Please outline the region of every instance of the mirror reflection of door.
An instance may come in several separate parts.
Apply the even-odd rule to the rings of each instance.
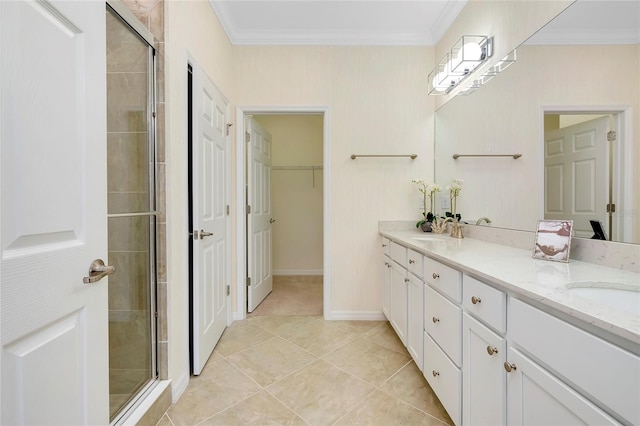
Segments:
[[[613,217],[608,208],[612,202],[613,172],[612,151],[607,136],[610,131],[615,131],[613,115],[569,115],[547,114],[545,118],[544,177],[545,194],[544,199],[544,219],[569,219],[574,221],[574,236],[588,238],[594,236],[589,220],[599,220],[611,239],[613,230]]]

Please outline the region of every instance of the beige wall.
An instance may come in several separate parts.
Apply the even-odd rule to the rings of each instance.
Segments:
[[[272,135],[272,164],[274,168],[271,174],[271,196],[272,216],[276,221],[272,226],[273,233],[272,256],[274,275],[322,275],[323,263],[323,170],[298,170],[280,170],[277,166],[293,167],[308,166],[323,166],[323,115],[277,115],[255,115],[254,119]]]
[[[173,381],[174,399],[183,391],[189,379],[188,338],[188,239],[186,234],[188,221],[187,212],[188,201],[187,174],[187,91],[186,74],[188,58],[192,58],[210,77],[230,100],[233,95],[232,47],[220,25],[209,3],[205,1],[167,1],[165,18],[166,36],[166,100],[167,138],[166,149],[167,243],[167,279],[169,360],[168,375]]]
[[[426,47],[236,46],[234,50],[236,83],[235,102],[240,105],[263,106],[323,106],[329,109],[329,132],[327,136],[331,155],[326,160],[329,186],[325,188],[325,197],[329,205],[329,248],[329,276],[325,275],[325,283],[330,282],[330,316],[350,315],[363,317],[381,314],[378,221],[382,219],[405,219],[419,216],[411,179],[419,177],[430,179],[433,175],[433,98],[426,96],[426,70],[433,66],[431,49]],[[407,154],[416,152],[418,159],[350,159],[350,154]]]
[[[637,76],[640,69],[637,45],[617,46],[524,46],[518,50],[518,61],[509,69],[469,97],[457,97],[436,113],[437,156],[436,177],[443,183],[454,177],[465,179],[465,185],[458,204],[464,217],[472,219],[488,215],[497,227],[533,230],[542,214],[542,174],[543,106],[569,106],[582,107],[631,106],[633,110],[633,134],[628,136],[628,145],[633,151],[632,164],[640,164],[640,151],[637,147],[640,121],[640,81]],[[479,160],[475,159],[453,160],[450,156],[454,153],[520,153],[524,156],[517,160],[503,158]],[[628,213],[639,212],[637,196],[634,205],[625,209]],[[636,169],[634,175],[636,189],[640,175]],[[634,241],[639,241],[636,228]],[[599,65],[594,67],[594,57]]]

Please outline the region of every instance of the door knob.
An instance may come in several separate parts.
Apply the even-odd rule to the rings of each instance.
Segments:
[[[201,230],[199,233],[201,239],[205,238],[206,237],[214,235],[212,234],[214,233],[203,231],[205,230]]]
[[[95,259],[90,265],[89,270],[89,276],[83,278],[83,283],[87,284],[94,283],[100,280],[107,275],[114,274],[116,271],[114,266],[109,266],[105,265],[103,260],[99,259]]]
[[[275,222],[276,222],[276,220],[272,218],[270,218],[270,222],[271,224]]]

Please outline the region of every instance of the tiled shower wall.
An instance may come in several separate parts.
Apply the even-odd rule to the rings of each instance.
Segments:
[[[156,232],[157,244],[157,304],[158,316],[157,329],[158,343],[157,341],[159,378],[168,379],[168,361],[167,356],[168,352],[167,331],[167,296],[166,251],[165,161],[165,90],[164,53],[165,49],[164,36],[164,0],[122,0],[129,9],[154,36],[154,47],[156,51],[156,135],[157,157],[156,184],[157,208],[158,212]]]

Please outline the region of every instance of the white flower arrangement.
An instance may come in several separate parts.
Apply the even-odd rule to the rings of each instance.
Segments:
[[[433,212],[434,210],[434,193],[441,191],[440,185],[433,183],[428,183],[427,181],[420,179],[415,179],[411,182],[418,184],[418,189],[423,195],[423,214],[424,218],[416,224],[416,227],[421,227],[419,226],[426,222],[430,222],[434,216]],[[427,205],[427,197],[429,197],[429,211]]]
[[[450,192],[451,209],[452,217],[456,218],[456,210],[457,198],[462,190],[462,186],[463,180],[461,179],[455,179],[445,188]]]

